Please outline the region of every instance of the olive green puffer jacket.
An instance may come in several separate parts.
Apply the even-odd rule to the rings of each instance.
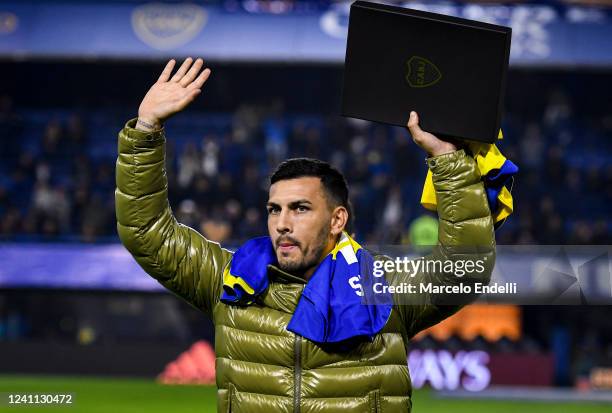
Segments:
[[[218,389],[217,408],[219,412],[275,413],[284,412],[314,413],[319,412],[409,412],[411,408],[411,386],[407,365],[408,340],[419,331],[440,321],[459,309],[461,305],[439,305],[434,297],[421,297],[411,305],[395,304],[386,326],[371,342],[358,342],[350,347],[320,346],[287,330],[287,326],[306,282],[273,266],[269,267],[270,286],[253,305],[242,307],[220,303],[223,269],[231,261],[231,252],[206,239],[196,231],[177,222],[168,204],[165,165],[165,138],[163,130],[149,133],[134,130],[136,119],[131,119],[119,134],[115,200],[118,232],[123,243],[144,270],[169,290],[212,317],[215,325],[216,377]],[[450,246],[475,245],[487,262],[486,269],[476,280],[488,283],[495,256],[492,220],[480,175],[473,159],[462,150],[428,160],[437,194],[439,221],[439,254],[444,258],[453,258]],[[456,283],[458,277],[424,272],[412,277],[394,273],[385,275],[390,283],[433,281],[443,284]]]

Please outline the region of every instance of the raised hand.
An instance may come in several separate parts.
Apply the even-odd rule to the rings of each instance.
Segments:
[[[161,128],[163,122],[176,113],[181,111],[190,104],[201,91],[202,87],[210,75],[211,71],[208,67],[201,71],[205,62],[199,57],[194,63],[192,58],[188,57],[179,68],[175,74],[170,78],[176,62],[173,58],[168,62],[157,81],[148,91],[139,106],[138,115],[137,129],[149,131]]]
[[[420,128],[418,114],[413,111],[410,114],[409,120],[407,126],[414,142],[426,151],[430,157],[436,156],[456,151],[457,147],[454,143],[443,140],[428,132],[424,131]]]

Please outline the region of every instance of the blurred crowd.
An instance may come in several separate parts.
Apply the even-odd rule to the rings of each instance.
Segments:
[[[278,163],[289,157],[307,156],[327,160],[344,172],[348,181],[355,213],[354,232],[363,243],[389,243],[409,242],[408,230],[410,223],[427,213],[419,201],[426,170],[424,153],[416,147],[406,129],[333,116],[287,113],[281,99],[267,105],[243,105],[232,113],[182,113],[167,122],[167,170],[170,204],[179,221],[196,229],[211,239],[236,245],[243,240],[266,233],[265,202],[267,198],[268,177]],[[103,111],[31,110],[14,107],[12,96],[2,95],[0,101],[0,236],[4,241],[117,241],[114,202],[116,147],[117,133],[130,116],[126,110],[123,118]],[[545,110],[535,118],[518,113],[505,113],[502,125],[505,138],[497,143],[503,153],[521,167],[513,186],[515,212],[497,232],[498,244],[610,244],[609,200],[612,194],[612,166],[611,159],[612,114],[600,117],[575,116],[571,96],[565,90],[556,88],[550,92]]]

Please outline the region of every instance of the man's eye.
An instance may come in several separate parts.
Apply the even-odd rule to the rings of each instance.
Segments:
[[[298,212],[305,212],[309,210],[309,208],[305,206],[299,206],[296,208]]]
[[[273,215],[271,214],[275,214],[279,212],[279,208],[270,207],[272,208],[268,208],[268,214]]]

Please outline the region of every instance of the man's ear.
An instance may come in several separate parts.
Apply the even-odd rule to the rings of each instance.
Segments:
[[[337,206],[332,210],[331,219],[331,235],[339,235],[345,228],[348,221],[348,213],[347,209],[343,206]]]

